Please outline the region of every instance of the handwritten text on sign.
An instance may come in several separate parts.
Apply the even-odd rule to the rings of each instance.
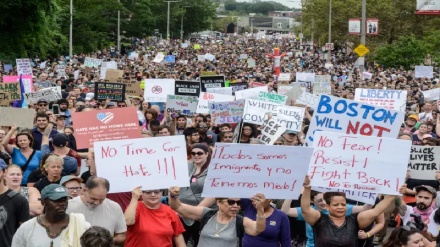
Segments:
[[[306,139],[307,144],[310,145],[313,141],[313,135],[319,130],[325,130],[333,132],[339,132],[349,134],[396,138],[400,129],[401,124],[404,118],[404,113],[399,111],[389,110],[379,107],[348,100],[326,95],[321,95],[319,102],[314,113]]]
[[[436,146],[418,146],[414,145],[411,149],[410,160],[407,168],[411,170],[411,178],[425,180],[429,180],[434,179],[435,172],[440,170],[440,147]]]
[[[329,192],[344,192],[347,198],[355,201],[362,202],[367,204],[374,205],[377,197],[377,193],[362,191],[355,191],[343,189],[328,188],[318,187],[312,187],[312,190],[322,192],[324,193]]]
[[[307,166],[305,166],[310,160],[312,152],[312,148],[300,147],[273,146],[242,144],[216,143],[211,160],[207,177],[204,184],[203,197],[230,197],[247,198],[257,193],[264,193],[267,198],[278,199],[298,198],[300,194],[304,177],[307,172]]]
[[[114,193],[131,191],[135,187],[141,185],[143,190],[160,189],[176,186],[185,187],[189,186],[188,169],[186,158],[186,144],[183,136],[171,136],[167,137],[156,137],[153,142],[144,138],[120,140],[116,141],[95,142],[94,146],[97,171],[99,172],[100,176],[106,178],[112,184],[110,192]]]
[[[241,121],[243,113],[245,101],[243,100],[236,100],[238,101],[222,102],[209,102],[209,112],[211,116],[212,120],[215,124],[232,123],[237,123]]]
[[[409,141],[387,138],[356,136],[339,133],[320,131],[315,134],[315,139],[313,143],[314,152],[310,161],[309,174],[313,186],[346,189],[356,191],[367,191],[394,195],[398,195],[398,189],[404,183],[407,167],[407,162],[410,152],[411,142]]]
[[[168,95],[167,98],[166,107],[167,112],[172,113],[179,114],[191,116],[196,113],[198,101],[198,97],[188,96],[172,95]]]

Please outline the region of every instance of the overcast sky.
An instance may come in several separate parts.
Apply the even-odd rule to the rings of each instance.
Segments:
[[[278,2],[282,4],[291,8],[295,7],[298,8],[301,6],[301,0],[274,0],[272,1]],[[239,2],[251,2],[251,0],[236,0]]]

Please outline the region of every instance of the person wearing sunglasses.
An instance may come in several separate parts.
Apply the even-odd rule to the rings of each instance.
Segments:
[[[186,247],[182,234],[185,230],[177,214],[168,206],[162,203],[161,204],[163,194],[162,190],[142,190],[142,186],[138,186],[132,190],[132,195],[131,200],[124,214],[127,227],[127,236],[125,244],[125,247],[152,246],[171,247]]]
[[[200,221],[200,237],[198,247],[217,246],[241,246],[241,242],[245,234],[252,236],[256,236],[263,232],[266,228],[266,217],[264,213],[264,205],[266,201],[264,194],[259,193],[251,198],[256,208],[256,220],[252,220],[247,216],[241,217],[238,213],[240,209],[241,199],[237,198],[216,198],[216,203],[219,211],[198,205],[194,206],[183,203],[179,200],[180,194],[180,187],[171,187],[169,190],[169,206],[182,216],[193,220]]]
[[[432,247],[436,246],[435,242],[430,243],[426,240],[418,229],[407,225],[400,227],[393,230],[390,235],[388,239],[383,243],[382,247]]]
[[[211,133],[211,135],[209,135],[207,134],[208,130],[208,126],[206,123],[202,122],[198,123],[197,124],[197,128],[199,136],[199,142],[202,143],[206,143],[206,144],[211,146],[214,145],[216,138],[217,138],[215,134]]]

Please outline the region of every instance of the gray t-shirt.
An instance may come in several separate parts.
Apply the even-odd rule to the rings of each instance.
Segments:
[[[238,246],[239,237],[237,237],[236,226],[236,218],[232,219],[229,223],[225,224],[220,224],[217,220],[216,215],[215,215],[209,219],[206,224],[203,228],[200,234],[200,237],[198,245],[200,247],[231,247]],[[207,212],[213,210],[209,208],[204,208],[202,214],[202,218]]]

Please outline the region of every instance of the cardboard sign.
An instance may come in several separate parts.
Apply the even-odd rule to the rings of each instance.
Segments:
[[[84,61],[84,64],[86,67],[97,68],[101,65],[102,61],[102,59],[97,59],[89,57],[86,57]]]
[[[57,101],[62,98],[61,91],[56,87],[48,87],[50,88],[45,88],[40,90],[40,91],[28,93],[24,93],[23,95],[24,99],[28,104],[32,104],[37,103],[39,99],[44,99],[48,102],[53,102]]]
[[[105,76],[105,80],[113,82],[115,82],[119,80],[124,76],[124,72],[123,70],[113,69],[107,69],[106,72]]]
[[[94,142],[102,141],[115,140],[134,138],[142,138],[139,125],[139,121],[137,115],[137,109],[134,107],[129,107],[127,108],[119,108],[79,112],[72,112],[72,122],[74,123],[76,143],[79,149],[92,147]]]
[[[273,146],[227,143],[220,143],[216,142],[211,161],[205,182],[202,196],[205,197],[249,198],[257,193],[263,193],[267,198],[276,199],[284,199],[299,198],[307,168],[304,164],[309,162],[313,150],[311,148],[301,147]]]
[[[21,99],[22,95],[19,83],[0,83],[0,105],[5,106],[10,106],[10,102]]]
[[[411,178],[425,180],[430,180],[434,179],[435,173],[436,171],[440,171],[440,146],[421,146],[415,145],[411,147],[411,152],[408,167],[411,171]]]
[[[28,128],[32,128],[33,126],[35,111],[34,109],[23,108],[1,107],[0,108],[0,116],[2,116],[0,119],[0,126],[11,126],[15,124],[17,127]]]
[[[277,123],[280,121],[275,118],[272,118],[266,121],[265,121],[261,129],[261,135],[257,138],[259,139],[266,145],[273,145],[277,138],[281,136],[286,130],[286,125],[281,124]]]
[[[313,94],[317,95],[326,94],[331,94],[331,76],[329,75],[315,75],[315,80],[312,85],[313,87]]]
[[[415,78],[433,78],[433,66],[415,66]]]
[[[201,76],[200,79],[201,84],[202,92],[207,92],[206,89],[209,88],[216,88],[225,87],[225,77],[223,76]]]
[[[198,102],[198,97],[190,96],[168,95],[167,98],[166,104],[167,112],[174,114],[190,116],[192,116],[196,113]]]
[[[371,192],[359,191],[355,191],[343,189],[332,188],[316,187],[312,187],[312,190],[322,192],[324,193],[329,192],[344,192],[347,198],[355,201],[362,202],[367,204],[374,205],[377,197],[377,193]]]
[[[106,101],[104,100],[109,99],[112,101],[122,102],[125,101],[125,84],[115,83],[95,82],[95,99],[99,101]]]
[[[279,104],[284,105],[286,104],[287,96],[282,95],[278,94],[262,92],[260,92],[257,99],[261,101],[270,102]]]
[[[440,99],[440,88],[437,88],[429,90],[425,91],[422,91],[422,92],[424,96],[425,101],[437,100]]]
[[[22,81],[24,89],[24,90],[26,93],[33,92],[33,85],[32,76],[30,75],[23,75],[22,77]],[[3,76],[3,82],[6,83],[15,82],[19,83],[20,76]],[[23,91],[22,93],[24,93]]]
[[[199,98],[198,106],[197,109],[197,113],[201,113],[205,114],[209,113],[209,102],[225,102],[234,101],[234,96],[219,94],[211,93],[201,92]]]
[[[32,67],[31,62],[29,58],[24,58],[20,59],[16,59],[17,70],[17,74],[20,75],[33,75],[32,71]]]
[[[237,123],[241,121],[243,115],[244,105],[245,104],[244,100],[236,100],[238,101],[222,102],[209,102],[209,114],[211,115],[212,121],[215,124],[219,125],[225,123]]]
[[[232,95],[232,88],[230,87],[223,87],[221,88],[207,88],[207,92],[210,93],[214,93],[228,95]]]
[[[248,89],[248,84],[245,82],[242,82],[238,83],[230,83],[229,86],[230,87],[232,88],[232,95],[235,95],[235,92],[238,91]]]
[[[405,112],[406,110],[407,90],[390,90],[374,89],[356,88],[355,92],[355,96],[354,100],[360,102],[368,104],[373,105],[379,106],[388,109],[392,109],[397,111],[401,111]]]
[[[174,95],[175,87],[175,83],[174,79],[148,79],[145,81],[144,96],[145,101],[152,102],[166,102],[167,98],[167,95]]]
[[[268,93],[268,88],[265,86],[263,87],[259,87],[251,88],[243,90],[237,91],[235,92],[235,96],[237,100],[249,98],[250,99],[257,99],[259,96],[261,91],[262,92]]]
[[[315,108],[320,98],[317,95],[311,94],[307,92],[303,92],[300,96],[296,101],[295,103],[305,105],[309,107]]]
[[[396,138],[400,130],[400,127],[404,120],[404,114],[403,112],[386,109],[380,107],[364,104],[350,100],[326,95],[321,95],[318,105],[315,109],[306,138],[307,145],[311,146],[313,139],[313,135],[320,130],[344,133],[358,135]]]
[[[310,162],[308,174],[311,180],[311,185],[329,188],[333,188],[380,193],[391,195],[399,195],[398,191],[401,185],[405,183],[407,164],[409,158],[411,145],[411,141],[385,138],[348,135],[344,133],[338,133],[323,131],[315,132],[315,139],[313,142],[314,151]]]
[[[94,146],[96,167],[100,177],[107,178],[112,185],[109,192],[114,193],[127,192],[132,190],[137,186],[142,186],[142,190],[164,189],[172,186],[189,187],[188,166],[186,158],[186,145],[183,135],[178,136],[156,137],[152,140],[143,138],[112,141],[95,142]]]
[[[199,97],[201,90],[200,82],[198,81],[186,81],[176,80],[175,83],[175,95],[190,96]]]
[[[126,95],[131,96],[138,96],[136,97],[143,96],[143,93],[141,87],[140,89],[141,83],[141,81],[126,79],[121,79],[116,82],[121,83],[125,85],[125,91]],[[113,82],[108,82],[111,83]]]

